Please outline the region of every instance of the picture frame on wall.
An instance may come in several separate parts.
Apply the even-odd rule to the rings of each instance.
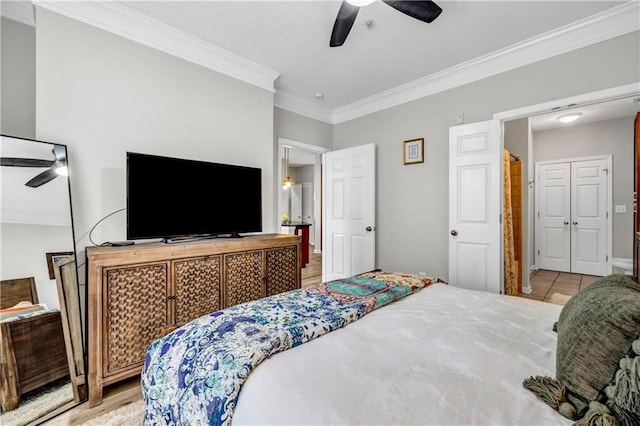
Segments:
[[[403,142],[404,163],[405,165],[410,164],[424,163],[424,156],[423,152],[424,148],[424,138],[418,138],[416,139],[408,140]]]
[[[46,253],[46,257],[48,269],[49,277],[51,279],[55,279],[54,267],[54,263],[63,258],[73,255],[73,252],[69,251],[70,252],[52,252]]]

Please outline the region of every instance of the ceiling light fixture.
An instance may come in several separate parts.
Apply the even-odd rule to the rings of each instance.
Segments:
[[[319,100],[322,100],[324,98],[324,94],[320,92],[316,92],[314,95],[315,98]]]
[[[289,175],[289,148],[288,146],[284,146],[284,150],[283,171],[283,176],[285,176],[285,178],[282,183],[282,187],[284,191],[291,187],[294,183],[291,179]]]
[[[568,114],[562,115],[557,117],[557,121],[558,120],[564,123],[570,123],[574,121],[575,121],[581,117],[582,113],[570,113]]]

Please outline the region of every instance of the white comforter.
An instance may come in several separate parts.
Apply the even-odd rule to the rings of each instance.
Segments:
[[[521,386],[524,379],[532,375],[555,375],[556,334],[551,329],[560,312],[561,306],[513,297],[459,289],[442,284],[433,284],[418,293],[374,311],[354,323],[307,343],[276,355],[260,364],[250,375],[241,392],[233,419],[233,424],[309,425],[313,424],[408,425],[555,425],[571,423]]]

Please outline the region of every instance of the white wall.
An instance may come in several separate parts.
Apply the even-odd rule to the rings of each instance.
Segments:
[[[640,76],[639,37],[637,32],[468,84],[343,123],[334,126],[333,148],[338,149],[375,142],[377,151],[377,268],[413,272],[423,271],[444,278],[448,277],[448,148],[449,128],[455,126],[458,113],[463,112],[467,123],[491,119],[496,113],[585,93],[637,82]],[[402,165],[402,141],[421,137],[425,138],[425,163],[416,165]]]
[[[36,7],[37,92],[36,96],[37,136],[42,139],[68,144],[74,218],[79,250],[89,243],[86,234],[101,218],[125,206],[125,153],[131,151],[257,167],[262,169],[263,191],[263,228],[265,232],[275,232],[273,121],[273,94],[268,91],[76,21]],[[98,226],[93,236],[96,243],[125,239],[125,213],[117,213]],[[171,200],[171,193],[158,202],[158,209]],[[212,205],[224,208],[224,200],[212,200]],[[207,196],[207,184],[202,187],[203,198]]]
[[[39,301],[47,304],[49,308],[59,308],[59,304],[56,281],[49,278],[46,253],[74,251],[71,226],[55,226],[23,224],[0,223],[1,243],[1,267],[0,280],[31,277],[35,278]]]
[[[613,160],[613,170],[612,177],[614,205],[626,205],[628,213],[622,214],[615,213],[612,206],[610,212],[613,218],[613,257],[632,258],[633,250],[633,215],[634,139],[634,116],[624,118],[588,123],[582,125],[576,124],[562,128],[536,132],[533,133],[533,145],[534,161],[544,161],[579,157],[612,154]]]
[[[2,134],[32,139],[35,137],[35,33],[34,27],[3,17],[0,22],[1,38],[1,103],[1,118],[0,125]]]

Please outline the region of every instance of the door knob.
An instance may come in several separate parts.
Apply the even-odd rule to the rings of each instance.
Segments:
[[[564,225],[568,225],[570,223],[568,221],[564,221]]]
[[[370,226],[368,226],[364,229],[368,232],[370,232],[374,229]]]
[[[571,223],[573,223],[573,225],[578,225],[578,223],[579,222],[575,221]]]
[[[450,233],[453,236],[457,236],[458,234],[457,230],[451,230]]]

